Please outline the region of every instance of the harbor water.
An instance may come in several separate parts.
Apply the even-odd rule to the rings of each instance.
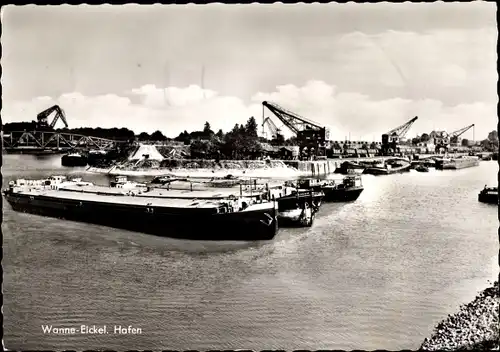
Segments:
[[[498,275],[498,207],[477,202],[477,193],[486,185],[497,185],[497,161],[482,161],[479,166],[466,169],[409,173],[386,176],[363,176],[364,191],[356,202],[343,204],[323,204],[312,228],[300,229],[281,229],[275,240],[255,243],[199,242],[169,239],[97,226],[13,212],[3,201],[4,343],[6,348],[15,350],[154,349],[200,350],[219,349],[345,349],[386,350],[417,349],[439,321],[457,310],[459,305],[470,301]],[[82,168],[67,169],[60,166],[60,156],[3,155],[3,187],[15,177],[35,178],[56,174],[84,175]],[[56,335],[42,332],[42,325],[57,327],[106,326],[109,334]],[[141,334],[113,334],[114,326],[141,328]],[[88,174],[86,180],[106,184],[107,176]]]

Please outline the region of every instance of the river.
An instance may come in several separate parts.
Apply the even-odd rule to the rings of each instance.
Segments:
[[[363,176],[364,191],[356,202],[347,204],[323,204],[313,228],[281,230],[273,241],[254,243],[214,243],[177,240],[13,212],[3,201],[4,347],[15,350],[154,349],[200,350],[219,349],[343,349],[386,350],[417,349],[439,321],[457,310],[459,305],[470,301],[498,275],[498,207],[479,203],[476,196],[485,184],[497,185],[497,161],[482,161],[480,166],[466,169],[382,176]],[[64,173],[83,174],[83,169],[62,169],[59,156],[4,155],[2,172],[4,185],[13,178],[45,176]],[[43,333],[42,324],[56,327],[107,326],[108,332],[116,326],[141,328],[141,334],[87,334],[59,335]],[[103,175],[86,175],[87,180],[107,182]]]

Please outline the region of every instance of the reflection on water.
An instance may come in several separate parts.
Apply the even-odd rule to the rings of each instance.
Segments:
[[[3,203],[5,346],[11,349],[197,349],[201,350],[243,348],[256,349],[416,349],[439,320],[476,295],[494,277],[498,243],[496,234],[498,208],[477,202],[477,194],[484,184],[496,184],[498,167],[496,161],[487,161],[478,167],[456,171],[437,171],[384,176],[363,176],[364,191],[355,203],[323,204],[312,229],[282,229],[273,241],[250,243],[220,243],[177,240],[12,212],[7,204]],[[110,180],[107,176],[93,174],[85,175],[83,169],[65,169],[60,166],[60,156],[40,157],[5,155],[2,170],[4,184],[15,177],[40,177],[65,172],[104,185]],[[142,335],[85,335],[61,336],[42,334],[42,323],[68,327],[82,325],[133,326],[142,328]]]

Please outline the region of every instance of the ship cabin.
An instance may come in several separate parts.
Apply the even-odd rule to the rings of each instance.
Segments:
[[[114,181],[110,181],[110,186],[116,188],[129,188],[142,187],[146,187],[146,185],[144,184],[131,181],[128,180],[126,176],[116,176]]]

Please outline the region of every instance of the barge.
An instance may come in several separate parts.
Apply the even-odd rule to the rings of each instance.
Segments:
[[[484,203],[490,204],[494,204],[498,205],[499,203],[498,187],[489,187],[485,186],[483,190],[482,189],[478,195],[478,201]]]
[[[324,192],[324,196],[323,200],[326,202],[345,202],[354,201],[359,198],[364,189],[362,182],[361,176],[357,175],[350,175],[343,178],[342,182],[319,180],[308,179],[299,181],[298,188],[311,189]]]
[[[71,154],[66,154],[61,157],[61,165],[63,166],[70,167],[74,167],[87,166],[88,160],[86,156],[82,154],[78,153],[69,153]]]
[[[445,170],[450,169],[454,170],[472,167],[479,165],[479,158],[476,156],[461,156],[454,158],[444,158],[436,159],[436,163],[435,168],[439,170]]]
[[[386,175],[406,172],[410,171],[411,164],[408,160],[399,158],[389,159],[384,161],[381,165],[366,168],[363,172],[364,174],[379,175]]]
[[[240,240],[244,241],[267,240],[273,239],[278,230],[277,209],[277,202],[269,199],[241,196],[231,194],[220,197],[214,196],[214,190],[198,197],[186,196],[186,191],[165,191],[142,186],[127,190],[122,188],[97,186],[79,179],[67,180],[65,176],[53,176],[44,180],[25,180],[21,179],[9,182],[9,188],[1,192],[13,210],[45,216],[90,223],[168,237],[201,240]]]

